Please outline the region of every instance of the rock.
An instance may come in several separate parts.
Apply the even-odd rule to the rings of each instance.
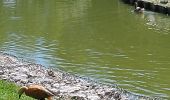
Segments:
[[[86,100],[84,98],[86,97],[77,96],[73,96],[72,95],[71,100]]]
[[[0,75],[3,75],[4,73],[5,72],[0,70]]]
[[[100,100],[100,97],[96,95],[91,95],[87,97],[89,98],[87,99],[92,100]]]
[[[64,86],[60,87],[60,92],[69,93],[75,92],[81,89],[80,87],[72,86]]]
[[[57,88],[61,87],[60,86],[60,84],[58,83],[56,83],[52,85],[52,87]]]
[[[76,99],[76,98],[81,99],[79,98],[83,99],[81,98],[86,98],[86,94],[85,96],[84,92],[76,92],[78,93],[70,94],[71,98],[72,97]]]
[[[22,71],[24,73],[30,73],[29,69],[28,68],[20,67],[21,68],[17,68],[16,67],[17,71]]]
[[[55,77],[55,75],[53,71],[51,70],[47,70],[48,75],[54,77]]]
[[[169,3],[168,2],[168,0],[160,0],[160,3],[165,4]]]
[[[93,81],[86,78],[81,78],[58,70],[46,69],[42,65],[31,63],[24,62],[20,62],[14,57],[7,55],[0,54],[0,79],[7,80],[13,82],[14,82],[18,85],[25,85],[36,84],[40,84],[44,86],[54,92],[56,95],[54,98],[58,100],[74,100],[72,99],[79,100],[126,100],[126,98],[130,98],[132,100],[136,100],[133,98],[138,98],[141,96],[134,95],[130,93],[125,92],[123,95],[122,91],[117,89],[117,88],[107,85],[98,83]],[[147,98],[143,100],[150,100]],[[6,60],[3,58],[6,57]]]

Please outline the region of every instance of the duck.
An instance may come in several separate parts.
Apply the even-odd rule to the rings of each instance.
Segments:
[[[135,2],[134,6],[135,4],[135,10],[134,11],[138,13],[143,13],[144,12],[144,8],[139,7],[137,2]]]
[[[27,86],[23,86],[19,89],[18,93],[19,95],[19,99],[20,99],[22,94],[25,93],[25,95],[33,98],[39,100],[45,100],[46,97],[47,99],[48,100],[52,100],[52,98],[54,95],[54,93],[48,89],[47,89],[44,87],[40,85],[31,85]]]

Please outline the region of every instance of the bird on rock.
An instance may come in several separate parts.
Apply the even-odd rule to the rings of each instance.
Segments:
[[[19,89],[18,93],[19,95],[19,99],[24,92],[25,94],[26,95],[35,99],[40,100],[45,100],[46,97],[48,100],[52,100],[52,96],[54,96],[54,93],[44,87],[40,85],[32,85],[28,86],[24,86]]]
[[[135,2],[134,6],[135,4],[135,10],[134,11],[138,13],[143,13],[145,9],[140,7],[139,7],[137,2]]]

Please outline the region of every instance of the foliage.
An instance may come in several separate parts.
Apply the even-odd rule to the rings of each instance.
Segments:
[[[0,80],[0,100],[33,100],[33,99],[24,95],[21,96],[21,99],[19,99],[18,90],[20,88],[13,83],[8,82],[6,81]]]

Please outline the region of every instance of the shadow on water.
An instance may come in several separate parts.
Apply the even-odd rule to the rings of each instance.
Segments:
[[[109,0],[105,1],[101,0],[48,0],[2,0],[0,3],[0,43],[1,51],[7,52],[17,56],[22,57],[36,63],[39,63],[43,65],[61,69],[71,73],[95,78],[96,80],[112,84],[116,83],[122,88],[135,93],[143,95],[156,96],[169,98],[170,92],[170,82],[168,74],[169,74],[170,59],[169,54],[170,47],[169,30],[169,16],[167,16],[146,11],[143,15],[136,14],[131,12],[132,8],[116,0]]]

